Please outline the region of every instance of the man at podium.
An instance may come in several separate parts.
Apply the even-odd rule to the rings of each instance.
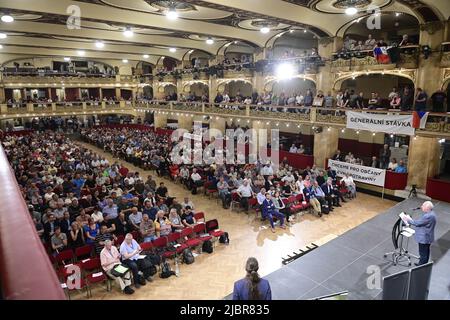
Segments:
[[[436,224],[436,216],[433,210],[434,206],[431,201],[425,201],[421,207],[423,214],[417,221],[408,216],[407,219],[410,225],[415,226],[415,238],[418,243],[419,247],[419,252],[420,258],[419,263],[414,264],[417,266],[422,265],[428,263],[430,254],[430,246],[434,241],[434,231]]]

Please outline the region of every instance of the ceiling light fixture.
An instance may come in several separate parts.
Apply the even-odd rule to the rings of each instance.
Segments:
[[[79,56],[84,56],[85,55],[85,51],[83,50],[78,50],[77,53]]]
[[[173,53],[174,53],[178,50],[175,48],[170,48],[169,51]]]
[[[305,33],[307,33],[307,30],[305,29],[302,31]]]
[[[402,13],[396,12],[395,15],[397,17],[399,17],[401,14]]]
[[[212,38],[208,38],[206,41],[206,44],[210,45],[214,44],[214,40]]]
[[[124,63],[128,63],[128,60],[126,59],[122,59],[123,64]]]
[[[144,54],[143,57],[144,59],[148,59],[149,57],[149,55],[148,54]]]
[[[69,62],[71,61],[71,58],[69,57],[64,57],[64,59],[63,57],[64,61]]]
[[[260,30],[261,33],[266,34],[270,32],[271,31],[269,27],[262,27]]]
[[[0,49],[3,49],[3,45],[0,44]]]
[[[123,33],[125,37],[131,37],[135,34],[134,33],[131,29],[132,28],[127,27],[127,29],[126,27]]]
[[[348,15],[354,15],[358,13],[358,10],[354,7],[350,7],[346,9],[345,12]]]
[[[98,48],[104,48],[105,44],[101,41],[96,41],[95,46]]]
[[[7,38],[7,34],[4,33],[0,33],[0,39],[6,39]]]
[[[10,23],[14,21],[14,18],[10,15],[3,15],[1,18],[2,21],[6,23]]]
[[[176,20],[178,18],[178,14],[176,10],[177,9],[172,8],[170,9],[166,12],[166,17],[170,20]]]

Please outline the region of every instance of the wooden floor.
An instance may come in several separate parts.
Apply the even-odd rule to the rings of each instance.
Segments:
[[[257,258],[260,264],[260,275],[264,276],[276,270],[282,266],[282,257],[292,253],[313,242],[320,245],[357,226],[393,206],[395,202],[386,200],[360,193],[357,198],[334,210],[330,215],[319,218],[310,214],[299,215],[294,223],[285,230],[276,227],[276,233],[272,233],[268,227],[268,222],[262,222],[252,214],[249,216],[244,213],[240,213],[224,210],[216,199],[209,199],[201,194],[193,196],[180,185],[164,180],[169,190],[169,194],[176,197],[181,201],[186,195],[190,196],[197,210],[205,212],[207,220],[215,218],[219,219],[220,229],[228,232],[230,236],[230,245],[217,244],[212,254],[203,253],[197,257],[194,264],[188,265],[180,265],[180,274],[178,278],[174,276],[167,279],[160,279],[156,274],[153,282],[136,290],[135,294],[131,296],[126,296],[121,293],[117,285],[113,286],[112,292],[108,292],[102,287],[93,288],[93,299],[149,299],[153,300],[184,299],[221,299],[231,293],[233,289],[233,283],[245,275],[244,265],[247,258],[253,256]],[[86,147],[104,156],[110,161],[115,161],[112,156],[93,146],[82,143]],[[127,164],[131,170],[138,171],[144,177],[152,173]],[[75,299],[86,299],[85,295],[77,294],[70,298]]]

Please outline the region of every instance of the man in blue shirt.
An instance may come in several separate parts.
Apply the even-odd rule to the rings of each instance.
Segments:
[[[418,264],[414,264],[417,266],[422,265],[428,263],[430,254],[430,246],[434,241],[434,231],[436,224],[436,216],[433,210],[434,206],[432,202],[427,201],[420,207],[424,214],[417,220],[413,220],[410,216],[408,220],[410,224],[415,227],[415,238],[418,243],[419,247],[419,251],[420,259]]]
[[[394,171],[397,173],[407,173],[407,170],[404,164],[404,161],[402,160],[401,159],[397,167]]]
[[[80,197],[81,189],[83,187],[86,180],[83,178],[81,178],[80,174],[76,174],[74,180],[73,178],[72,182],[75,187],[74,188],[74,193],[78,196],[76,197]]]

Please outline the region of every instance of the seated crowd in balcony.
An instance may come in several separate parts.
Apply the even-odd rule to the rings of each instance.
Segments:
[[[357,41],[348,36],[345,38],[343,46],[341,51],[337,55],[337,57],[346,57],[348,58],[352,56],[360,57],[364,57],[366,53],[372,54],[376,58],[379,63],[390,63],[397,60],[397,58],[391,58],[394,56],[394,52],[391,51],[392,48],[398,48],[405,47],[415,44],[410,39],[407,34],[403,35],[402,40],[399,42],[392,41],[390,44],[386,43],[383,39],[377,40],[373,38],[372,34],[369,34],[367,39],[364,41]]]

